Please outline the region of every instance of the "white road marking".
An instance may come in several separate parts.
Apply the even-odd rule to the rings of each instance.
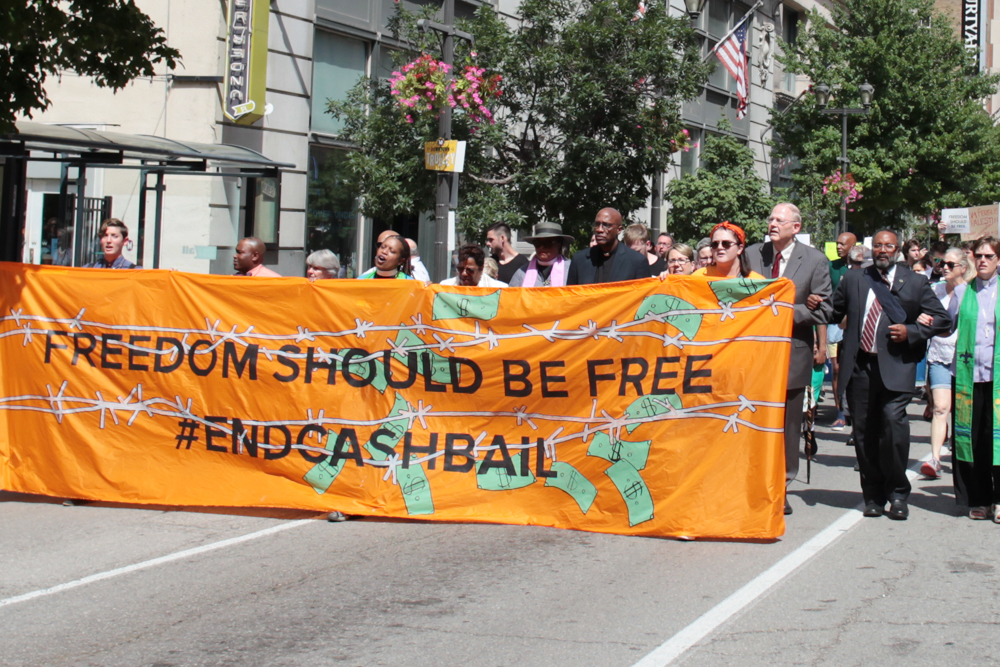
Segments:
[[[58,593],[89,584],[201,554],[235,545],[315,522],[313,519],[304,519],[280,524],[248,534],[215,542],[122,567],[95,574],[47,588],[0,600],[0,608],[22,602]]]
[[[633,667],[665,667],[768,591],[797,569],[854,527],[864,516],[858,507],[848,511],[797,549],[790,553],[690,624],[636,663]],[[920,464],[932,457],[928,454],[917,462],[916,466],[906,472],[911,481],[918,477]]]

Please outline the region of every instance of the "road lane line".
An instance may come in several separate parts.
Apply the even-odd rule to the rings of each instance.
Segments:
[[[797,569],[856,525],[864,517],[859,507],[849,510],[805,543],[749,582],[651,652],[632,667],[665,667],[768,591]],[[907,470],[907,476],[911,481],[918,477],[920,464],[932,457],[928,454],[917,462],[916,467]]]
[[[240,536],[208,544],[95,574],[47,588],[0,600],[0,608],[22,602],[58,593],[89,584],[201,554],[235,545],[315,522],[313,519],[302,519],[281,524]]]

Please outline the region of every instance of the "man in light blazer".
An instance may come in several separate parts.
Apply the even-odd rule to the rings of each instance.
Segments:
[[[773,209],[768,219],[768,242],[751,245],[746,252],[752,270],[768,278],[788,277],[795,285],[794,323],[786,395],[784,435],[786,468],[786,486],[797,477],[799,466],[799,447],[805,390],[811,381],[812,368],[819,361],[814,358],[814,325],[826,325],[832,312],[831,300],[832,290],[828,259],[823,253],[796,240],[796,234],[801,230],[801,215],[799,209],[791,203],[779,203]],[[813,310],[806,305],[811,295],[817,304]],[[791,514],[792,510],[786,496],[784,514]],[[825,358],[825,348],[819,352]]]
[[[881,517],[885,512],[885,503],[890,502],[889,519],[904,520],[908,517],[907,500],[911,487],[906,471],[909,453],[910,435],[907,407],[915,392],[917,363],[925,354],[927,342],[933,336],[950,333],[951,319],[924,277],[893,261],[900,245],[897,234],[890,230],[880,230],[873,238],[873,265],[860,271],[848,271],[841,280],[833,297],[833,321],[840,321],[846,314],[847,324],[842,343],[839,386],[845,388],[852,417],[853,433],[860,471],[862,492],[865,503],[864,517]],[[922,313],[934,318],[929,326],[917,322]]]

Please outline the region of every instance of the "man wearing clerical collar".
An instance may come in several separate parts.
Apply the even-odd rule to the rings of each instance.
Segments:
[[[595,218],[594,227],[595,246],[577,252],[572,259],[567,280],[567,285],[590,284],[630,280],[651,277],[649,264],[644,256],[621,244],[618,237],[622,226],[622,216],[616,209],[608,207],[600,210]]]

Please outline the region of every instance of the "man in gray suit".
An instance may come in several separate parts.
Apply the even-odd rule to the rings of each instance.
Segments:
[[[828,323],[832,310],[831,300],[832,288],[828,261],[824,253],[797,241],[795,237],[801,228],[801,215],[799,209],[791,203],[779,203],[773,209],[768,219],[768,242],[755,244],[747,249],[746,253],[752,269],[766,278],[789,278],[795,285],[794,319],[785,408],[785,432],[786,486],[797,476],[799,465],[799,447],[805,388],[810,384],[813,365],[825,360],[825,349],[821,349],[819,353],[824,359],[819,360],[814,357],[814,326]],[[791,514],[792,510],[786,496],[784,514]],[[816,306],[812,309],[806,304],[812,294]]]

